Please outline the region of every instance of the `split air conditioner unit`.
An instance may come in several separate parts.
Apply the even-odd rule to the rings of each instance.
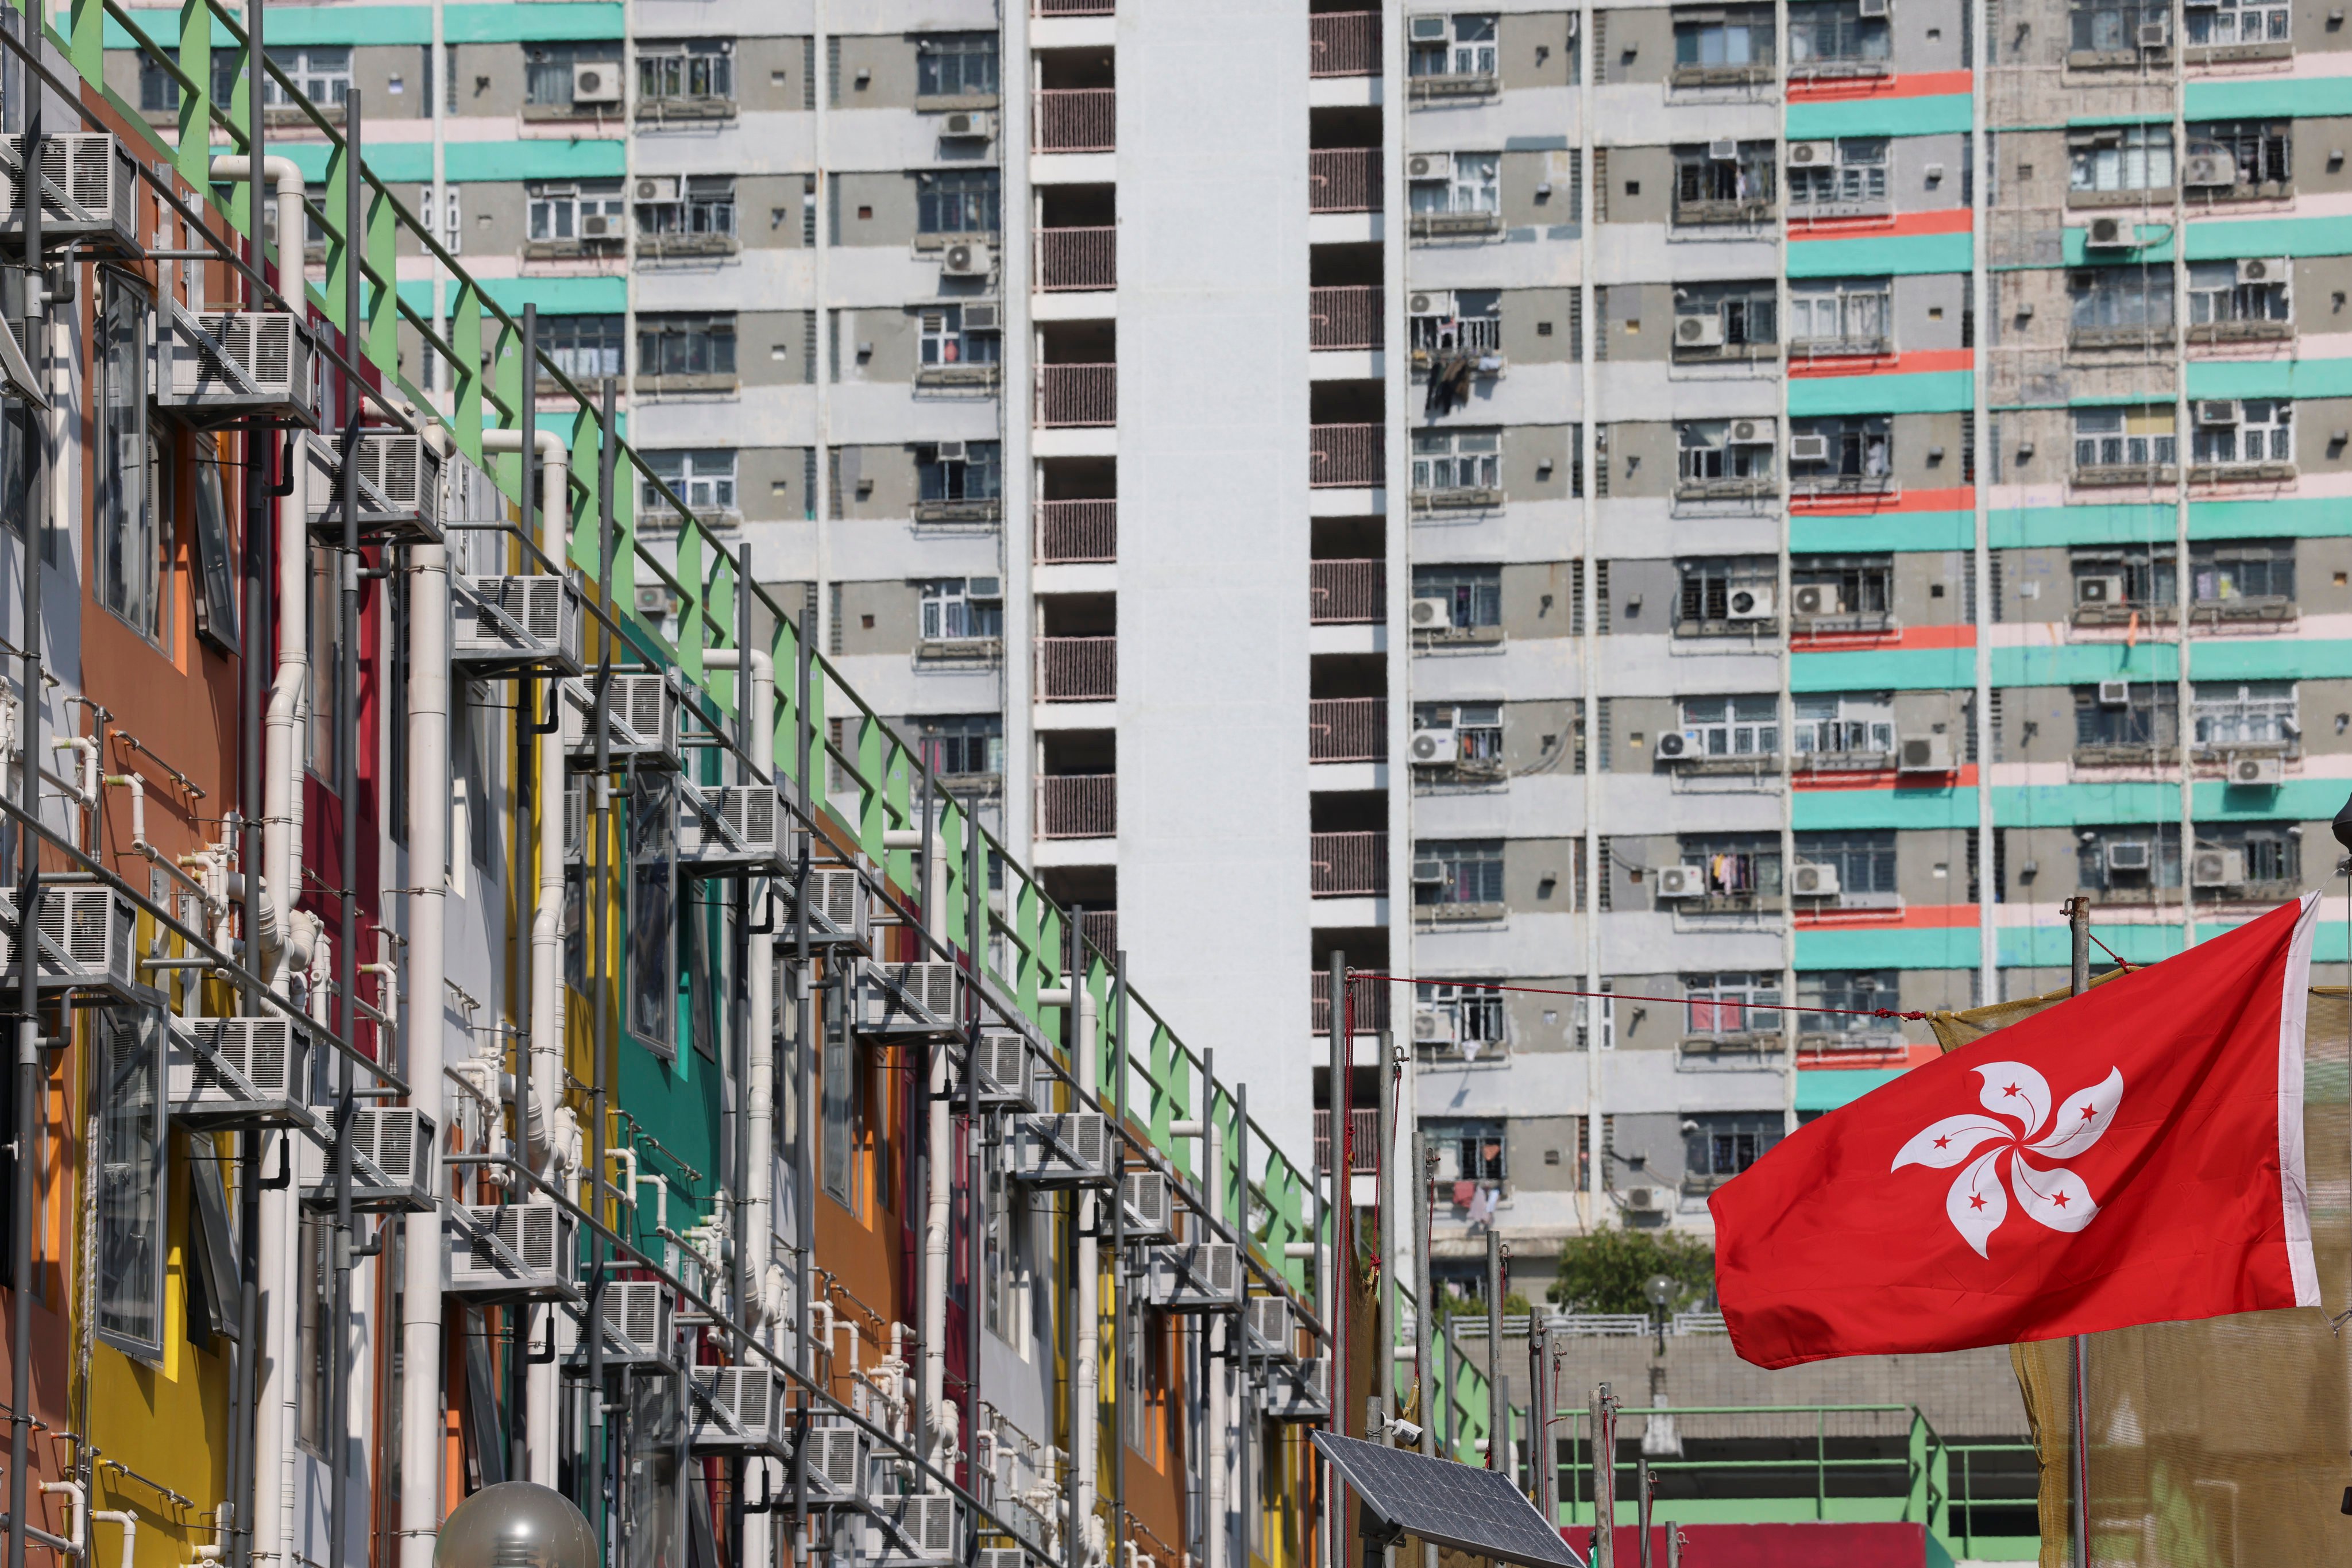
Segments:
[[[765,1452],[782,1457],[789,1456],[789,1418],[778,1374],[765,1363],[728,1367],[698,1366],[689,1368],[688,1451],[697,1454]]]
[[[1147,1241],[1170,1237],[1173,1234],[1171,1194],[1167,1175],[1156,1171],[1128,1171],[1119,1181],[1125,1235],[1129,1241]]]
[[[362,432],[356,448],[356,523],[361,541],[367,543],[440,543],[443,540],[441,459],[419,437],[397,431]],[[342,534],[341,435],[319,432],[303,437],[304,459],[308,468],[308,521],[313,537],[325,543],[339,544]]]
[[[1949,736],[1932,733],[1900,737],[1897,749],[1897,773],[1949,773],[1953,765]]]
[[[942,139],[992,141],[997,137],[997,117],[993,112],[982,110],[948,112],[942,119],[940,133]]]
[[[947,245],[940,252],[942,277],[984,278],[991,274],[992,264],[990,249],[983,242],[960,241]]]
[[[1676,347],[1694,348],[1711,348],[1723,346],[1725,340],[1724,326],[1719,313],[1711,313],[1678,316],[1675,328],[1675,342]]]
[[[1444,597],[1416,597],[1410,602],[1409,621],[1412,629],[1419,631],[1436,631],[1452,629],[1452,601]]]
[[[289,311],[191,312],[171,301],[158,323],[153,383],[156,404],[191,423],[206,427],[248,418],[314,428],[319,418],[313,398],[313,342],[310,329]]]
[[[682,177],[677,175],[638,176],[634,186],[635,200],[641,203],[674,203],[682,199]]]
[[[136,198],[139,182],[135,156],[114,137],[107,132],[74,132],[43,137],[39,174],[42,197],[44,243],[71,239],[89,253],[121,258],[142,257]],[[0,136],[0,234],[21,238],[23,231],[20,188],[23,173],[23,135]]]
[[[1216,1240],[1163,1244],[1147,1249],[1141,1296],[1145,1302],[1172,1314],[1238,1310],[1242,1304],[1243,1278],[1234,1244]]]
[[[353,1207],[363,1210],[423,1212],[435,1207],[436,1143],[435,1123],[412,1108],[363,1106],[351,1111],[352,1187]],[[315,1208],[335,1205],[335,1180],[340,1140],[332,1136],[331,1122],[320,1181],[304,1186],[303,1203]]]
[[[615,672],[612,675],[606,693],[608,761],[615,770],[635,765],[673,770],[682,765],[677,696],[667,675],[657,672]],[[572,768],[594,769],[598,742],[593,675],[585,675],[563,681],[562,718],[564,747]]]
[[[2263,285],[2287,282],[2291,277],[2291,264],[2286,258],[2239,260],[2235,275],[2240,284]]]
[[[1411,293],[1408,299],[1408,313],[1412,316],[1450,318],[1456,314],[1455,296],[1452,290],[1423,290]]]
[[[1416,1006],[1412,1020],[1412,1037],[1417,1045],[1451,1046],[1456,1043],[1459,1032],[1459,1016],[1451,1007]]]
[[[1794,866],[1790,881],[1792,894],[1801,897],[1835,897],[1841,892],[1841,878],[1839,868],[1834,865],[1801,862]]]
[[[1661,900],[1703,897],[1706,891],[1705,871],[1698,866],[1682,865],[1659,868],[1654,877],[1655,897]]]
[[[2198,849],[2191,858],[2191,885],[2201,888],[2230,888],[2242,885],[2247,880],[2244,851],[2241,849]]]
[[[535,1197],[507,1205],[467,1205],[445,1211],[444,1234],[447,1245],[448,1274],[446,1291],[479,1301],[573,1298],[577,1291],[563,1276],[572,1227],[553,1199]]]
[[[1662,1212],[1668,1206],[1664,1190],[1652,1184],[1627,1187],[1622,1192],[1622,1206],[1627,1212],[1645,1214]]]
[[[2231,187],[2238,184],[2240,172],[2236,159],[2230,153],[2210,150],[2190,153],[2182,161],[2182,183],[2189,187]]]
[[[487,679],[527,674],[581,674],[583,667],[583,600],[572,573],[561,575],[541,574],[472,578],[452,574],[454,620],[450,655],[453,668],[469,679]]]
[[[573,64],[572,102],[576,106],[618,105],[625,100],[622,69],[618,61],[583,61]]]
[[[2123,219],[2111,216],[2092,218],[2085,230],[2084,244],[2090,248],[2124,248],[2132,247],[2136,242],[2136,232],[2126,226]]]
[[[2123,604],[2126,596],[2126,578],[2120,574],[2101,574],[2075,578],[2075,595],[2077,604],[2083,605],[2107,605]]]
[[[855,972],[850,1017],[853,1029],[862,1037],[898,1038],[942,1038],[961,1034],[964,1021],[964,977],[959,964],[943,961],[889,963],[869,960],[861,962]]]
[[[1804,141],[1790,142],[1787,147],[1787,164],[1793,168],[1828,167],[1836,163],[1836,143],[1832,141]]]
[[[308,1032],[289,1018],[275,1016],[229,1019],[172,1016],[166,1035],[167,1099],[172,1117],[191,1128],[283,1126],[315,1123],[307,1105]]]
[[[1452,176],[1452,156],[1451,153],[1433,152],[1409,153],[1407,159],[1407,178],[1412,182],[1432,182],[1449,181]]]
[[[1042,1187],[1104,1187],[1111,1184],[1111,1137],[1103,1114],[1097,1112],[1039,1113],[1018,1118],[1013,1126],[1010,1174],[1014,1181]]]
[[[1770,446],[1775,438],[1775,422],[1769,418],[1730,420],[1727,430],[1727,444],[1735,446]]]
[[[2230,760],[2227,783],[2232,787],[2273,788],[2284,784],[2284,759],[2276,753],[2248,753],[2235,756]]]
[[[1704,753],[1700,734],[1694,731],[1668,731],[1659,733],[1654,743],[1655,755],[1665,762],[1689,760]]]
[[[1733,586],[1727,595],[1727,618],[1733,621],[1770,619],[1774,611],[1774,592],[1769,586]]]
[[[1792,610],[1795,615],[1811,616],[1835,616],[1843,612],[1839,588],[1833,584],[1796,584],[1792,588]]]

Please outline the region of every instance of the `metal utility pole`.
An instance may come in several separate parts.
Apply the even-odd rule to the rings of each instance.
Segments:
[[[1614,1528],[1617,1400],[1607,1382],[1600,1383],[1591,1403],[1593,1492],[1595,1526],[1589,1560],[1590,1568],[1614,1568]]]
[[[613,997],[607,946],[613,935],[610,877],[612,634],[606,629],[600,637],[594,695],[594,796],[588,861],[590,890],[585,900],[593,1005],[589,1203],[600,1219],[614,1212],[607,1205],[608,1058],[611,1041]],[[581,1467],[587,1515],[602,1552],[605,1548],[608,1461],[604,1324],[604,1251],[601,1234],[593,1226],[588,1229],[587,1450]],[[599,440],[598,524],[599,599],[609,612],[613,605],[614,490],[618,457],[615,379],[608,375],[602,381]]]
[[[796,1192],[794,1278],[796,1364],[801,1380],[801,1409],[804,1420],[812,1408],[815,1370],[812,1291],[814,1213],[815,1058],[817,1045],[809,920],[809,899],[814,837],[814,802],[821,797],[811,775],[813,742],[810,712],[813,627],[806,603],[794,630],[794,725],[795,782],[803,805],[810,808],[811,827],[803,841],[794,900],[794,1096]],[[807,1473],[809,1443],[795,1442],[793,1468],[795,1566],[805,1568],[811,1554]]]
[[[1352,1040],[1348,1010],[1347,968],[1344,952],[1334,949],[1327,959],[1329,1060],[1328,1068],[1325,1174],[1328,1194],[1330,1300],[1326,1303],[1331,1342],[1328,1427],[1335,1436],[1349,1436],[1346,1410],[1356,1396],[1348,1330],[1349,1282],[1353,1263],[1351,1165],[1348,1145],[1348,1093]],[[1336,1471],[1327,1465],[1329,1540],[1328,1568],[1343,1568],[1341,1546],[1346,1535],[1346,1487]]]
[[[1507,1469],[1507,1401],[1501,1364],[1504,1279],[1501,1238],[1490,1216],[1487,1234],[1486,1282],[1488,1333],[1487,1360],[1488,1384],[1488,1469],[1504,1470]]]
[[[2075,1568],[2088,1568],[2087,1512],[2088,1468],[2086,1447],[2087,1426],[2087,1335],[2076,1334],[2070,1341],[2070,1454],[2072,1472],[2072,1558]],[[2079,895],[2066,902],[2071,941],[2070,994],[2078,997],[2089,989],[2090,900]]]
[[[985,1169],[978,1059],[982,1037],[982,1016],[978,997],[988,950],[985,866],[986,858],[976,805],[969,800],[963,805],[966,858],[966,950],[972,983],[969,990],[964,1083],[967,1169],[965,1205],[970,1289],[965,1321],[967,1368],[962,1415],[967,1453],[977,1458],[980,1424],[983,1312],[980,1294],[992,1288],[987,1268]],[[970,1475],[971,1490],[980,1493],[979,1476]]]
[[[1126,1503],[1126,1422],[1130,1413],[1125,1390],[1129,1373],[1129,1328],[1128,1263],[1124,1201],[1127,1151],[1124,1138],[1127,1081],[1129,1076],[1128,998],[1125,950],[1113,952],[1113,1025],[1116,1045],[1111,1056],[1113,1080],[1109,1096],[1112,1129],[1108,1145],[1112,1154],[1114,1181],[1109,1197],[1112,1236],[1112,1310],[1113,1366],[1111,1461],[1111,1568],[1124,1568],[1129,1523]]]

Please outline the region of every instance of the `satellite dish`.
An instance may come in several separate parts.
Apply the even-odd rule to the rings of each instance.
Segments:
[[[1653,1307],[1662,1311],[1669,1308],[1680,1294],[1680,1283],[1670,1276],[1659,1274],[1652,1276],[1645,1283],[1644,1293]]]

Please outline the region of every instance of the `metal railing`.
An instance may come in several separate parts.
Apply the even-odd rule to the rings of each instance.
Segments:
[[[1044,291],[1106,290],[1117,287],[1116,228],[1111,226],[1046,227],[1038,231],[1037,287]]]
[[[1379,148],[1337,148],[1314,150],[1309,153],[1310,211],[1320,213],[1370,212],[1377,209],[1381,190],[1381,155]]]
[[[1350,1137],[1349,1146],[1350,1174],[1373,1174],[1379,1170],[1378,1116],[1377,1109],[1351,1108],[1349,1111]],[[1324,1109],[1315,1111],[1315,1156],[1317,1171],[1327,1171],[1332,1167],[1330,1142],[1331,1110]]]
[[[1042,16],[1108,16],[1114,14],[1114,0],[1034,0],[1032,15]]]
[[[1039,89],[1033,94],[1033,151],[1071,153],[1109,152],[1115,149],[1116,89]]]
[[[1040,700],[1102,700],[1115,698],[1117,684],[1117,637],[1040,637],[1036,645],[1036,692]]]
[[[1318,287],[1310,289],[1310,348],[1318,350],[1378,349],[1382,343],[1383,289],[1378,285]]]
[[[1387,702],[1384,697],[1310,700],[1309,758],[1311,763],[1374,762],[1384,760],[1387,753]]]
[[[1037,422],[1045,426],[1104,426],[1117,423],[1117,365],[1113,363],[1048,363],[1037,367]]]
[[[1375,76],[1380,70],[1381,37],[1380,15],[1377,11],[1318,13],[1310,15],[1310,74],[1315,77]]]
[[[1038,836],[1046,838],[1094,838],[1114,837],[1117,831],[1117,780],[1115,774],[1046,774],[1038,780],[1037,805]]]
[[[1041,564],[1114,562],[1117,558],[1118,509],[1115,498],[1075,499],[1037,502],[1034,562]]]
[[[1381,623],[1385,617],[1385,562],[1379,559],[1357,560],[1318,560],[1310,562],[1310,621],[1315,624]]]
[[[1355,1034],[1375,1032],[1390,1027],[1391,1012],[1389,995],[1391,982],[1359,980],[1350,984]],[[1318,1036],[1329,1030],[1329,999],[1328,975],[1318,970],[1310,973],[1311,1027]]]
[[[1374,896],[1385,891],[1389,836],[1384,830],[1318,833],[1310,835],[1311,897]]]
[[[1318,488],[1378,487],[1385,483],[1385,426],[1380,424],[1334,424],[1310,426],[1310,486]]]

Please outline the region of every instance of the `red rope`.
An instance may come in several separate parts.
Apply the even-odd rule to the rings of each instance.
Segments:
[[[1927,1022],[1933,1015],[1923,1011],[1900,1011],[1894,1009],[1848,1009],[1795,1004],[1764,1004],[1756,1002],[1726,1000],[1720,1005],[1761,1011],[1793,1011]],[[1673,1005],[1690,1005],[1695,1000],[1705,1005],[1710,998],[1675,998],[1610,992],[1598,992],[1501,984],[1481,985],[1482,990],[1649,1002]],[[1408,984],[1463,984],[1459,977],[1419,978],[1349,969],[1349,980],[1383,981]]]
[[[2089,940],[2096,945],[2124,971],[2129,972],[2138,967],[2125,960],[2094,933],[2086,931]]]

